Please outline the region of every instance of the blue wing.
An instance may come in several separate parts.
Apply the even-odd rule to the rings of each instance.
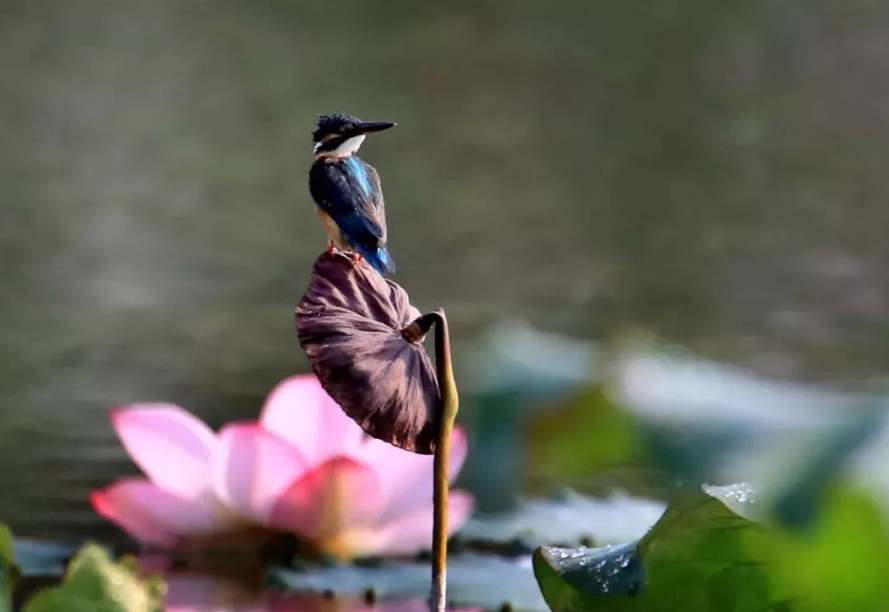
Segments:
[[[368,256],[376,253],[377,249],[385,249],[387,234],[384,201],[378,174],[372,167],[359,158],[353,156],[346,158],[322,158],[315,162],[310,171],[310,191],[317,205],[334,220],[347,240],[363,255]]]

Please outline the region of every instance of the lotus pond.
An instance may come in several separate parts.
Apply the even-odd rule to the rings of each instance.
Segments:
[[[147,2],[3,0],[0,20],[0,524],[0,611],[64,612],[427,610],[442,537],[449,534],[447,598],[453,609],[527,612],[682,611],[884,612],[889,609],[889,389],[887,383],[889,176],[885,171],[889,6],[868,0],[779,2],[481,0],[449,3],[271,0],[154,0]],[[350,292],[353,319],[294,329],[294,318],[325,240],[305,183],[317,115],[341,111],[399,124],[360,150],[382,175],[396,280],[411,298],[356,299],[383,292],[374,280]],[[461,408],[436,480],[435,452],[440,431],[434,325],[408,326],[440,306],[447,311]],[[322,312],[333,298],[320,291],[308,312]],[[432,503],[447,483],[448,504]],[[448,530],[433,529],[446,509]]]
[[[612,349],[543,334],[524,326],[504,326],[492,333],[479,356],[499,373],[469,384],[468,400],[510,407],[535,432],[529,456],[540,473],[537,484],[509,511],[477,511],[475,496],[459,487],[452,492],[448,598],[452,609],[523,610],[528,612],[618,610],[882,610],[889,599],[889,560],[886,396],[767,381],[735,368],[702,360],[682,350],[631,341]],[[184,410],[164,405],[135,405],[118,409],[113,416],[120,440],[148,478],[122,480],[94,493],[93,506],[139,541],[107,549],[4,535],[4,567],[18,602],[31,598],[24,610],[100,609],[165,610],[428,610],[432,459],[366,437],[308,374],[286,380],[271,393],[258,421],[229,424],[216,434]],[[201,490],[196,441],[201,435],[221,458],[209,457],[208,497],[185,497],[170,490],[186,481],[186,491]],[[460,428],[454,440],[450,474],[457,478],[465,458],[484,451],[484,443]],[[567,472],[575,475],[560,490],[545,484],[546,475]],[[542,362],[530,357],[542,350],[552,357]]]

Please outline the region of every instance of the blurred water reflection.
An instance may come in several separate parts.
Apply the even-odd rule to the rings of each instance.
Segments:
[[[398,278],[419,306],[447,308],[461,359],[479,330],[507,315],[580,337],[604,337],[626,325],[641,325],[712,357],[738,362],[774,376],[843,380],[875,375],[889,364],[887,289],[889,179],[884,169],[889,7],[866,0],[810,2],[805,9],[769,0],[717,5],[699,0],[537,3],[525,0],[431,4],[254,0],[124,3],[7,0],[0,9],[0,364],[0,514],[21,534],[65,538],[108,534],[86,503],[86,492],[129,469],[105,419],[109,407],[142,399],[163,399],[189,407],[214,425],[236,416],[254,417],[268,388],[306,365],[294,338],[291,312],[323,240],[305,185],[312,122],[318,112],[344,111],[399,121],[397,133],[366,146],[366,156],[383,174]]]
[[[430,605],[423,599],[378,599],[370,594],[364,598],[335,596],[317,593],[264,592],[260,587],[236,580],[233,576],[193,573],[172,573],[167,576],[168,592],[166,599],[166,612],[371,612],[428,612]]]

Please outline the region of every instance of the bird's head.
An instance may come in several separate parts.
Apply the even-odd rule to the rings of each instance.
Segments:
[[[317,127],[313,134],[314,149],[315,155],[332,155],[342,157],[347,157],[359,149],[367,134],[388,129],[396,125],[392,122],[365,122],[351,115],[337,114],[319,116]]]

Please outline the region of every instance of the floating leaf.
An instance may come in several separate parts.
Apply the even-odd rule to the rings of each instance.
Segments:
[[[854,437],[854,443],[837,443],[835,460],[846,458],[849,447],[858,448],[885,425],[886,399],[864,394],[840,393],[822,387],[767,380],[730,366],[697,358],[684,351],[632,345],[619,352],[614,364],[611,390],[614,400],[637,418],[646,436],[656,465],[663,466],[692,481],[732,482],[739,480],[763,480],[779,465],[787,463],[787,450],[800,451],[792,458],[808,464],[805,451],[818,447],[827,439],[834,441]],[[866,426],[860,427],[863,420],[869,421]]]
[[[536,475],[557,473],[559,477],[571,476],[553,461],[541,461],[535,448],[529,444],[548,436],[548,432],[541,435],[539,415],[552,415],[553,422],[563,426],[567,422],[559,416],[562,402],[588,387],[595,372],[600,371],[601,354],[592,343],[537,330],[525,322],[512,320],[498,323],[491,327],[473,347],[462,387],[471,406],[473,452],[470,456],[464,480],[475,491],[480,507],[492,510],[507,509],[527,484],[527,475],[522,465],[533,465]],[[559,459],[566,453],[560,448],[555,448]],[[573,457],[570,465],[577,466],[577,458]],[[584,444],[582,449],[590,449],[590,444]],[[526,455],[532,449],[530,461]]]
[[[874,397],[864,394],[840,393],[828,388],[766,379],[732,366],[699,358],[688,352],[675,347],[661,347],[642,344],[631,344],[622,347],[616,354],[612,368],[612,389],[620,403],[652,421],[684,421],[713,422],[719,424],[732,423],[757,430],[766,429],[798,429],[834,422],[838,410],[849,409],[872,401]]]
[[[16,564],[15,557],[13,538],[11,531],[5,524],[0,524],[0,612],[11,612],[12,608],[12,594],[17,580],[19,576],[19,570]]]
[[[623,543],[642,537],[657,521],[663,513],[666,506],[663,502],[632,496],[622,492],[615,492],[606,497],[598,498],[587,497],[571,490],[567,490],[557,499],[525,500],[514,511],[486,516],[474,516],[460,532],[461,541],[476,541],[505,543],[518,541],[532,548],[547,543],[559,542],[568,545],[578,544],[587,538],[598,545]]]
[[[681,493],[669,506],[663,517],[639,542],[621,548],[567,550],[542,547],[534,555],[535,575],[549,607],[560,612],[632,611],[645,612],[676,610],[687,612],[760,612],[764,610],[790,610],[786,595],[773,583],[765,569],[768,562],[769,535],[764,528],[734,513],[721,501],[699,490]]]
[[[135,560],[129,559],[116,564],[105,549],[94,545],[88,545],[82,549],[72,561],[61,585],[40,592],[25,606],[25,612],[161,612],[164,587],[159,580],[142,580],[137,577]]]
[[[805,437],[792,448],[787,448],[780,469],[775,469],[765,477],[762,487],[767,494],[774,497],[768,510],[781,525],[792,528],[804,528],[814,519],[823,496],[837,481],[848,461],[881,430],[886,420],[885,412],[869,407],[862,407],[831,428],[818,430]]]
[[[43,541],[24,538],[16,538],[14,542],[15,558],[23,576],[50,576],[63,574],[67,563],[77,553],[77,548],[70,544]]]
[[[859,493],[847,491],[832,491],[819,506],[820,511],[812,520],[808,529],[778,534],[772,544],[775,555],[775,575],[789,591],[800,594],[795,610],[802,612],[884,612],[889,609],[889,533],[884,512],[871,498]]]
[[[739,483],[725,486],[705,486],[704,491],[710,496],[722,502],[733,512],[739,516],[749,520],[758,522],[767,517],[766,505],[761,501],[757,501],[760,496],[754,487],[748,483]]]
[[[530,419],[531,438],[529,442],[530,463],[538,472],[562,478],[581,477],[628,466],[643,465],[647,459],[644,441],[635,419],[626,411],[618,407],[603,391],[601,387],[593,387],[568,402],[561,409],[554,409],[534,415]]]
[[[557,567],[560,578],[579,591],[600,593],[604,595],[621,595],[631,597],[638,595],[645,583],[645,572],[638,553],[638,544],[634,542],[620,546],[609,546],[598,548],[589,548],[585,547],[569,549],[552,547],[541,547],[538,557],[550,567]]]
[[[502,392],[518,394],[525,401],[544,398],[548,400],[561,395],[570,394],[589,385],[595,372],[604,370],[601,361],[602,355],[592,343],[537,330],[521,320],[498,323],[488,331],[471,357],[468,384],[471,393],[475,395],[486,395]]]
[[[625,549],[539,549],[534,556],[535,575],[550,609],[560,612],[665,612],[672,609],[687,612],[760,612],[764,610],[783,612],[833,612],[844,610],[859,612],[885,612],[889,606],[889,531],[879,506],[869,497],[850,491],[833,491],[808,529],[787,531],[759,524],[749,519],[760,514],[759,506],[765,501],[746,484],[684,493],[671,504],[660,521],[634,547],[639,557],[632,557],[633,543]],[[631,553],[618,564],[612,562],[623,552]],[[638,593],[633,587],[645,573]]]
[[[731,482],[740,480],[757,482],[770,502],[769,517],[791,527],[802,528],[814,515],[820,498],[852,464],[856,481],[883,485],[883,494],[889,498],[889,483],[885,469],[889,436],[888,399],[864,393],[841,393],[816,386],[766,380],[732,367],[695,358],[682,351],[635,347],[620,354],[614,369],[612,396],[634,417],[653,464],[664,472],[669,482],[676,478],[692,482]]]
[[[421,314],[410,303],[407,293],[397,284],[384,278],[364,262],[356,264],[340,254],[324,253],[316,260],[308,288],[295,313],[299,339],[323,387],[353,420],[372,436],[413,452],[431,455],[438,428],[439,392],[435,369],[419,338],[401,333]]]
[[[515,609],[531,612],[546,610],[546,606],[534,582],[530,555],[514,559],[478,554],[451,556],[448,562],[448,598],[458,606],[480,606],[486,608],[497,608],[507,602]],[[332,592],[338,595],[361,596],[370,590],[383,598],[428,597],[430,576],[428,564],[397,562],[386,562],[373,566],[338,566],[297,571],[278,569],[272,570],[272,579],[289,589],[316,592]]]

